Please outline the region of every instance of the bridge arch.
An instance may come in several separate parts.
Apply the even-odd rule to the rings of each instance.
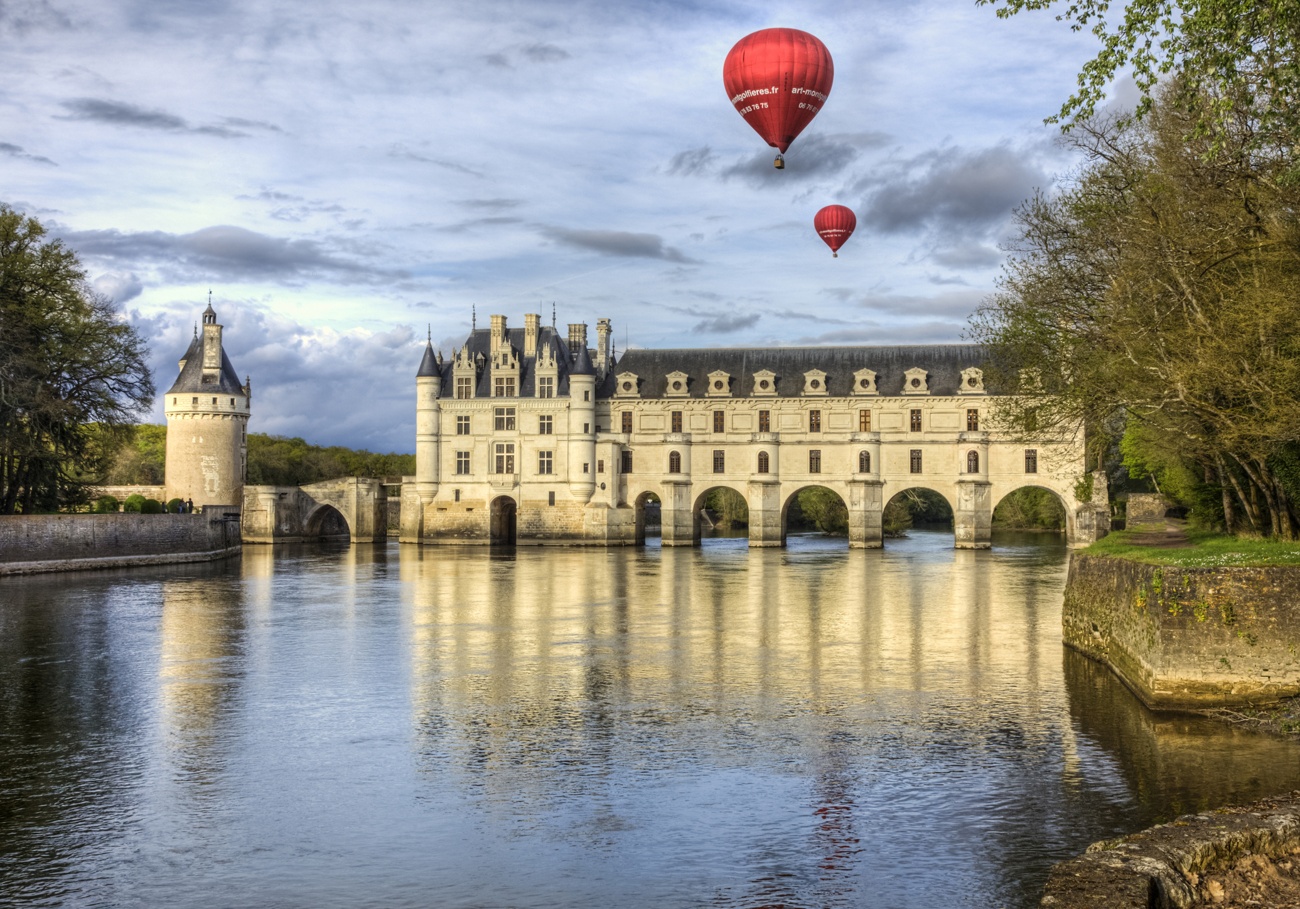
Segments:
[[[490,517],[489,534],[490,544],[497,545],[515,546],[517,542],[517,527],[518,505],[514,498],[508,495],[499,495],[491,501],[489,511]]]
[[[808,483],[793,489],[785,498],[780,512],[781,544],[785,545],[790,527],[792,507],[796,521],[802,519],[813,524],[820,532],[843,537],[847,548],[849,528],[849,499],[845,491],[828,484]],[[801,498],[801,494],[810,490],[819,491],[818,495]]]
[[[947,522],[949,530],[955,532],[956,502],[946,492],[924,483],[912,483],[892,494],[883,504],[882,529],[885,538],[901,536],[913,523],[914,504],[918,499],[929,504],[930,523]],[[916,495],[923,492],[928,495]]]
[[[696,495],[692,509],[692,541],[695,546],[701,542],[703,528],[705,524],[705,503],[708,496],[716,490],[722,489],[734,494],[743,505],[744,520],[748,523],[750,509],[750,505],[745,489],[732,482],[720,481],[709,485]],[[708,520],[712,524],[712,517]]]
[[[1001,489],[993,505],[993,518],[995,526],[1012,521],[1026,525],[1024,529],[1055,529],[1068,533],[1070,529],[1071,509],[1066,496],[1059,491],[1043,484],[1033,483],[1022,483],[1009,488]],[[1032,491],[1041,495],[1016,497],[1026,501],[1018,501],[1010,497],[1025,491]],[[1012,506],[1022,513],[1016,515],[1007,514]],[[1060,522],[1056,527],[1050,526],[1048,518]]]
[[[311,510],[303,522],[303,536],[309,539],[332,540],[351,540],[351,530],[345,515],[331,504],[321,503]]]
[[[633,501],[635,526],[634,544],[638,546],[645,545],[647,535],[652,536],[660,536],[662,532],[662,498],[659,493],[652,490],[645,490],[635,497]]]

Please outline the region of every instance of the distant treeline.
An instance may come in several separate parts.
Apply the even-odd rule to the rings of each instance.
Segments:
[[[416,457],[412,454],[381,454],[338,446],[323,447],[309,444],[302,439],[254,433],[249,433],[248,440],[246,482],[250,485],[302,485],[345,476],[383,477],[414,475]],[[136,426],[130,440],[120,449],[105,480],[105,485],[158,485],[164,483],[166,426],[144,424]]]

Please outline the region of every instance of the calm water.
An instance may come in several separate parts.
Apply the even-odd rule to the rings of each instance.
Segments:
[[[1004,539],[990,552],[955,552],[950,534],[918,534],[881,552],[848,551],[835,541],[793,537],[789,550],[746,550],[743,540],[713,540],[701,550],[522,550],[508,557],[451,548],[250,549],[234,564],[0,581],[0,904],[28,906],[309,907],[1026,907],[1035,904],[1049,865],[1099,839],[1188,812],[1300,786],[1300,748],[1285,742],[1143,711],[1107,673],[1061,648],[1059,627],[1066,550],[1050,538]]]

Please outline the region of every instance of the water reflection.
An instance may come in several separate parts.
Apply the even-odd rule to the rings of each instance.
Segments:
[[[1110,676],[1060,646],[1060,601],[1067,553],[1052,539],[999,538],[991,552],[954,551],[950,534],[918,534],[883,551],[847,551],[839,541],[796,537],[788,550],[748,550],[743,539],[710,539],[703,549],[497,551],[354,546],[247,549],[242,562],[214,568],[4,581],[0,652],[0,902],[194,905],[301,906],[931,906],[1034,906],[1048,865],[1096,840],[1180,813],[1294,787],[1300,779],[1293,744],[1147,713]]]

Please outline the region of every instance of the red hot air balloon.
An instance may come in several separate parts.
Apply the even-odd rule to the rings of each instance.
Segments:
[[[728,96],[736,109],[767,143],[780,151],[773,164],[779,169],[784,168],[783,153],[822,107],[832,87],[834,72],[831,56],[822,42],[812,35],[796,29],[771,28],[758,31],[743,38],[731,49],[724,64],[723,79]]]
[[[856,218],[852,210],[842,205],[829,205],[818,211],[814,218],[814,227],[825,243],[831,248],[834,257],[838,257],[838,250],[851,236],[856,226]]]

